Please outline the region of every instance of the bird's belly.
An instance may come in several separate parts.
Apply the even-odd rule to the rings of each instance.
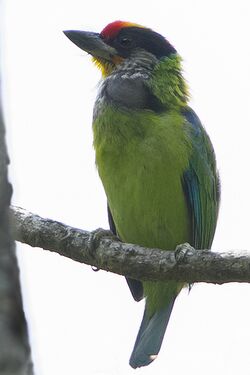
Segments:
[[[175,175],[166,168],[161,175],[154,175],[155,170],[140,171],[138,170],[127,176],[127,182],[118,188],[114,194],[107,193],[110,207],[117,230],[122,240],[126,242],[135,243],[149,247],[156,247],[166,249],[174,249],[177,244],[190,241],[190,218],[188,214],[186,202],[181,183],[180,176]]]
[[[117,231],[123,241],[138,244],[149,247],[156,247],[166,249],[174,249],[178,243],[191,242],[191,224],[186,200],[182,185],[182,176],[188,165],[189,156],[186,148],[186,142],[183,135],[182,118],[175,115],[163,117],[153,115],[135,114],[134,117],[112,111],[97,120],[94,124],[94,143],[96,151],[96,163],[108,200],[109,205]]]

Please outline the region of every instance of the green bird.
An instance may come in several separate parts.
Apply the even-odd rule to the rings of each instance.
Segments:
[[[96,164],[107,196],[109,221],[111,229],[122,241],[147,247],[174,250],[178,244],[187,242],[197,249],[210,249],[214,235],[218,214],[220,191],[214,151],[211,142],[198,117],[188,105],[189,94],[187,85],[182,74],[181,58],[174,47],[161,35],[150,29],[137,24],[121,21],[116,21],[109,24],[99,33],[71,30],[65,31],[66,36],[79,47],[93,56],[93,61],[102,71],[102,80],[94,107],[93,121],[94,146],[96,154]],[[126,278],[135,301],[146,298],[144,314],[130,360],[130,365],[135,368],[147,365],[157,358],[176,297],[185,284],[178,282],[158,282],[142,281]]]

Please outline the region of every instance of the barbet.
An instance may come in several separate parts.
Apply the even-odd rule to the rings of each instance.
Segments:
[[[188,242],[197,249],[207,249],[211,247],[217,221],[219,202],[219,182],[213,147],[208,136],[195,112],[188,105],[188,88],[182,74],[181,58],[174,47],[161,35],[148,28],[130,22],[116,21],[104,27],[101,33],[70,30],[65,32],[69,39],[79,47],[93,56],[93,61],[102,71],[102,81],[94,108],[93,123],[94,144],[97,168],[107,196],[110,228],[122,241],[141,245],[147,247],[174,250],[178,244]],[[145,309],[142,321],[130,360],[130,365],[134,368],[148,365],[155,359],[160,349],[166,328],[177,296],[184,284],[177,282],[144,282],[126,278],[135,301],[146,298]]]

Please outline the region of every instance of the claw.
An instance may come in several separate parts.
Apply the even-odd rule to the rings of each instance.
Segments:
[[[91,252],[95,251],[98,247],[101,239],[104,237],[111,237],[113,238],[114,236],[111,231],[102,229],[103,228],[99,228],[91,232],[88,240],[88,244],[90,251]]]
[[[93,256],[94,251],[95,252],[99,245],[100,241],[103,237],[111,237],[111,235],[113,236],[112,232],[108,230],[105,230],[101,228],[99,228],[91,232],[88,241],[88,246],[90,255]],[[98,267],[92,266],[91,267],[94,272],[98,272],[100,270]]]
[[[175,259],[177,264],[179,264],[183,262],[187,257],[194,254],[195,250],[189,243],[185,243],[177,246],[175,250]]]
[[[93,255],[98,247],[102,238],[108,238],[112,239],[119,240],[110,230],[105,230],[101,228],[99,228],[89,233],[88,246],[90,256],[94,257],[93,256]],[[92,270],[95,272],[99,271],[100,270],[99,268],[95,266],[91,266]]]
[[[97,272],[100,270],[98,267],[92,266],[91,265],[92,271]]]

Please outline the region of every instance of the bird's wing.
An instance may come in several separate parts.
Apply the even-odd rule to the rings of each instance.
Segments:
[[[141,281],[134,279],[126,277],[126,280],[132,295],[135,301],[140,301],[143,297],[143,286]],[[108,206],[108,218],[110,229],[113,233],[115,235],[119,237],[119,235],[117,232],[115,224],[110,210],[109,205]]]
[[[187,123],[187,130],[192,149],[192,153],[188,169],[184,172],[183,179],[183,183],[184,191],[186,195],[189,207],[191,217],[193,241],[192,245],[197,249],[210,248],[213,240],[217,220],[220,196],[220,192],[219,179],[216,167],[214,151],[211,142],[198,117],[191,108],[187,108],[182,112]]]

